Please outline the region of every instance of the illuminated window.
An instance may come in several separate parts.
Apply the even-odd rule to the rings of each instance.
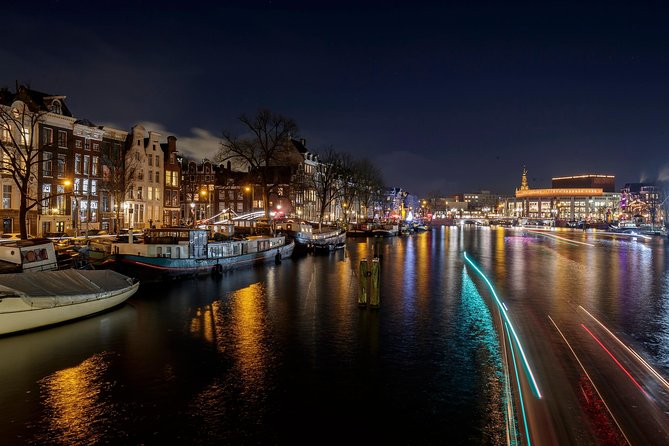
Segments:
[[[11,209],[11,204],[12,186],[10,185],[3,185],[3,209]]]

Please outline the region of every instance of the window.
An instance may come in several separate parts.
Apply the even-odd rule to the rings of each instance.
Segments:
[[[160,190],[159,188],[155,188],[155,198],[156,200],[160,200]]]
[[[133,186],[130,186],[128,190],[128,198],[132,200],[133,198],[134,200],[134,190]]]
[[[83,172],[85,175],[89,175],[90,171],[90,156],[88,155],[84,155],[84,161]]]
[[[160,173],[161,172],[157,171],[155,173],[155,182],[157,183],[161,182],[159,181],[160,179]]]
[[[81,179],[79,178],[75,178],[74,182],[74,186],[73,190],[75,194],[79,194],[81,190]]]
[[[51,177],[52,175],[52,153],[50,152],[44,152],[43,155],[43,175],[46,176]]]
[[[178,172],[176,171],[172,171],[172,186],[175,187],[179,187],[178,174],[177,176]]]
[[[9,128],[9,126],[5,124],[0,128],[0,140],[7,142],[11,141],[11,136]]]
[[[64,131],[58,131],[58,146],[61,147],[66,148],[67,146],[67,133]]]
[[[49,198],[51,194],[51,185],[49,184],[43,184],[42,187],[42,192],[41,213],[46,215],[51,213],[51,210],[49,204]]]
[[[55,100],[51,102],[50,110],[51,112],[57,114],[62,114],[62,107],[60,102],[61,101]]]
[[[43,131],[43,139],[42,141],[43,145],[52,145],[53,143],[53,129],[44,126]]]
[[[153,165],[152,160],[153,162],[153,156],[154,155],[150,154],[148,156],[148,166],[152,166]]]
[[[171,172],[169,171],[165,171],[165,179],[166,177],[165,183],[167,186],[171,185]]]
[[[93,156],[92,173],[93,176],[97,176],[99,171],[99,157],[97,156]]]
[[[84,194],[87,194],[89,189],[88,190],[89,180],[87,179],[83,179],[82,182],[83,186],[83,190],[82,188]]]
[[[90,221],[95,222],[99,221],[98,220],[98,201],[94,201],[96,200],[90,202],[90,208],[91,206],[90,215]]]
[[[3,209],[11,209],[11,204],[12,186],[10,185],[3,185]]]
[[[105,193],[102,193],[100,199],[101,197],[101,206],[102,212],[107,212],[110,210],[109,201],[109,194]]]
[[[153,173],[150,169],[148,172],[148,181],[150,184],[153,180]]]
[[[159,155],[156,155],[155,158],[155,166],[158,167],[160,166],[160,160],[159,162],[160,158]]]
[[[93,150],[96,151],[100,151],[100,144],[98,143],[93,143]]]
[[[139,181],[143,181],[144,177],[143,170],[139,170],[138,172],[138,176],[137,177]]]
[[[61,185],[57,185],[57,194],[58,194],[56,198],[57,204],[57,208],[59,213],[64,213],[65,211],[65,187]]]
[[[79,154],[75,154],[75,173],[77,174],[81,174],[81,155]]]
[[[85,139],[84,144],[84,150],[88,151],[89,149],[90,151],[90,143],[89,139]]]
[[[88,207],[88,200],[80,200],[79,205],[80,209],[79,210],[79,221],[81,222],[85,222],[86,220],[87,213]]]
[[[82,141],[80,140],[75,140],[75,148],[80,149],[83,147]]]
[[[96,194],[97,192],[97,180],[93,179],[91,181],[91,194]]]
[[[153,187],[150,187],[150,185],[147,189],[147,199],[149,200],[153,200]]]
[[[64,177],[65,173],[65,155],[63,154],[59,154],[58,157],[58,169],[57,173],[59,178],[60,178]]]
[[[138,200],[142,200],[143,199],[142,195],[143,189],[140,185],[137,189],[137,198]]]

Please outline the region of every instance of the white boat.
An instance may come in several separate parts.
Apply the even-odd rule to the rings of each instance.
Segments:
[[[372,230],[372,235],[376,237],[386,237],[397,236],[399,233],[399,225],[391,223],[386,223],[378,226]]]
[[[0,335],[4,335],[48,326],[92,315],[107,310],[124,302],[137,291],[139,284],[128,277],[110,270],[87,270],[67,269],[65,270],[24,272],[20,273],[0,274]]]
[[[666,237],[668,233],[665,227],[659,226],[653,226],[649,224],[645,224],[632,222],[621,222],[619,225],[610,227],[612,232],[634,235],[653,235],[662,236]]]
[[[283,219],[274,221],[274,229],[280,232],[284,232],[294,239],[296,251],[324,251],[328,252],[345,246],[347,233],[345,229],[337,227],[326,226],[319,228],[317,224],[312,224],[304,220],[292,219]]]

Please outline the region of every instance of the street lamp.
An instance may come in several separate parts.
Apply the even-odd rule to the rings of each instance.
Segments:
[[[68,179],[63,182],[64,186],[69,187],[73,187],[69,193],[71,194],[72,198],[71,215],[72,213],[72,228],[75,236],[77,236],[77,223],[78,205],[78,201],[75,192],[73,182]]]

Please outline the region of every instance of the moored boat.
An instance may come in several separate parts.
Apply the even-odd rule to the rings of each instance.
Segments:
[[[110,255],[99,265],[139,279],[143,283],[186,278],[209,274],[217,274],[241,267],[273,261],[278,262],[291,256],[295,245],[284,236],[251,236],[238,239],[218,240],[209,240],[209,231],[205,229],[183,228],[161,228],[151,229],[146,232],[142,243],[136,243],[132,239],[127,242],[113,242],[110,246]]]
[[[390,223],[384,223],[386,224],[381,224],[377,227],[372,230],[372,235],[376,237],[386,237],[397,236],[399,233],[399,225]]]
[[[666,237],[668,234],[667,229],[661,226],[655,226],[648,224],[641,224],[633,222],[621,222],[620,224],[610,227],[611,232],[633,235],[648,235],[661,236]]]
[[[0,335],[14,333],[48,326],[92,315],[112,308],[124,302],[137,291],[139,284],[128,277],[113,271],[65,269],[52,271],[40,271],[0,274]]]
[[[331,251],[344,246],[346,241],[346,230],[338,227],[326,227],[320,228],[306,221],[289,219],[275,221],[275,230],[284,232],[294,239],[296,251],[308,252],[317,250],[320,251]]]
[[[85,259],[82,258],[77,251],[55,244],[52,240],[44,238],[34,238],[25,240],[16,240],[0,243],[0,273],[13,273],[39,271],[46,271],[71,268],[81,268],[85,267]]]
[[[348,237],[366,237],[371,235],[372,228],[371,230],[370,224],[366,223],[351,223],[347,229],[346,233]]]

